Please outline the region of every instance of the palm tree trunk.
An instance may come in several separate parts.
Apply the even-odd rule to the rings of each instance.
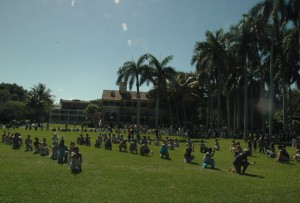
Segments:
[[[289,90],[288,88],[289,92],[289,108],[288,112],[289,118],[288,116],[288,121],[291,122],[292,118],[292,108],[293,110],[292,103],[292,99],[291,88],[291,84],[289,80],[289,87],[288,85]]]
[[[240,96],[238,92],[237,97],[237,130],[240,130],[240,121],[241,117],[240,119],[241,115],[240,110],[241,112],[240,107]]]
[[[254,105],[253,92],[253,88],[250,87],[250,102],[251,100],[250,105],[251,105],[250,110],[251,108],[250,113],[250,132],[253,133],[254,129]]]
[[[220,115],[221,107],[221,84],[220,77],[221,79],[220,74],[220,69],[218,69],[218,79],[217,94],[217,130],[219,130],[220,126],[220,119],[221,113]]]
[[[260,103],[262,106],[265,102],[264,100],[265,98],[265,88],[264,77],[263,70],[261,64],[261,60],[259,54],[258,44],[256,42],[255,50],[256,48],[256,57],[257,63],[259,67],[260,81]],[[266,131],[266,127],[265,123],[266,119],[265,110],[263,109],[261,109],[261,127],[262,135],[264,136]],[[264,109],[264,106],[263,107]]]
[[[167,98],[168,102],[169,112],[170,114],[171,124],[174,128],[173,116],[171,108],[171,104],[169,98]]]
[[[139,135],[140,133],[140,110],[141,106],[140,95],[139,88],[137,88],[137,125],[136,134]]]
[[[210,98],[209,93],[208,91],[207,104],[207,109],[206,114],[207,112],[206,119],[206,132],[208,132],[210,119]]]
[[[227,89],[226,97],[227,113],[227,134],[226,136],[227,138],[230,134],[231,128],[231,121],[230,106],[230,95],[228,90]]]
[[[179,117],[178,109],[177,102],[174,96],[174,94],[172,94],[173,100],[174,100],[176,115],[177,123],[178,127],[181,127],[181,123]]]
[[[156,104],[156,136],[158,136],[159,122],[159,100],[160,100],[159,96],[160,98],[159,89],[157,93]]]
[[[285,75],[285,71],[283,74],[283,85],[282,83],[283,87],[283,133],[286,134],[287,132],[287,108],[286,93]]]
[[[187,119],[187,118],[185,106],[184,100],[182,97],[182,102],[184,117],[184,122],[186,125]]]
[[[269,137],[272,137],[273,133],[273,104],[274,92],[273,75],[273,65],[274,49],[274,45],[275,41],[274,36],[275,31],[273,31],[273,36],[271,38],[271,45],[270,62],[270,75],[269,73],[270,78],[269,91],[270,91],[269,102]]]
[[[260,78],[261,76],[260,83],[260,103],[262,104],[266,103],[264,102],[265,94],[265,89],[262,71],[261,69]],[[265,126],[266,116],[264,110],[262,110],[261,113],[261,124],[262,134],[264,137],[266,130],[266,124]]]
[[[248,84],[247,69],[247,65],[244,65],[244,139],[245,141],[248,137]]]
[[[214,126],[213,123],[214,125],[214,121],[213,112],[214,114],[213,109],[213,100],[211,95],[210,98],[210,128],[212,128],[213,130]]]
[[[234,115],[233,113],[234,117],[233,120],[234,126],[233,127],[233,131],[236,131],[237,127],[237,97],[235,94],[234,99]]]

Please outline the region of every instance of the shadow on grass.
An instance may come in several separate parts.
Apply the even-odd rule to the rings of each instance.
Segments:
[[[165,160],[170,161],[173,159],[169,158],[161,158],[161,160]]]
[[[210,170],[222,171],[221,169],[217,168],[213,168]]]
[[[201,165],[199,163],[195,162],[189,162],[188,164],[197,165]]]
[[[205,168],[208,169],[216,171],[223,171],[221,169],[217,168],[211,168],[207,167],[209,168]]]
[[[218,171],[223,171],[221,169],[217,168],[213,168],[209,167],[205,168],[202,167],[203,170],[207,170]]]
[[[78,175],[82,173],[82,170],[74,170],[70,172],[75,176]]]
[[[263,176],[259,175],[252,174],[246,173],[244,173],[243,176],[251,177],[260,178],[265,178]]]

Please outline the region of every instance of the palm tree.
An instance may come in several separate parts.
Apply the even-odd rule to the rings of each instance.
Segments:
[[[261,130],[265,135],[266,129],[266,119],[265,119],[267,111],[266,108],[266,102],[267,100],[265,94],[265,86],[268,70],[269,63],[267,64],[267,60],[263,60],[268,58],[270,50],[271,45],[271,41],[269,37],[270,28],[266,26],[266,21],[264,16],[260,9],[261,9],[261,4],[255,6],[249,11],[247,15],[244,15],[247,19],[252,35],[253,41],[253,45],[255,50],[255,54],[254,63],[256,67],[252,67],[252,77],[254,77],[260,81],[260,96],[259,107],[261,115]],[[253,91],[252,89],[251,87],[251,91]],[[253,82],[249,83],[252,84]],[[253,110],[253,105],[252,108]]]
[[[96,123],[97,119],[99,122],[99,117],[98,119],[97,114],[98,113],[100,109],[98,105],[96,104],[90,103],[84,110],[84,112],[90,120],[90,121],[96,128]]]
[[[171,100],[173,100],[174,104],[174,107],[176,115],[176,122],[178,127],[181,127],[181,121],[180,123],[178,108],[176,95],[175,94],[177,93],[174,83],[174,81],[171,82],[167,80],[166,88],[167,92],[167,94],[169,105],[170,116],[172,124],[172,126],[174,122],[173,121],[173,117],[171,104]]]
[[[248,82],[248,77],[249,73],[248,72],[248,68],[253,65],[253,60],[255,57],[255,50],[253,44],[253,36],[250,30],[251,27],[250,27],[246,18],[244,18],[238,25],[238,26],[231,27],[230,33],[228,34],[229,36],[230,45],[229,50],[230,54],[235,58],[236,62],[237,65],[243,67],[244,69],[244,139],[247,139],[248,135]]]
[[[286,23],[286,17],[287,9],[286,0],[265,0],[259,3],[254,6],[251,10],[252,15],[258,17],[260,20],[260,22],[263,26],[266,35],[270,36],[271,42],[269,70],[269,99],[269,136],[273,136],[273,120],[274,114],[273,110],[274,90],[274,63],[276,46],[280,45],[280,40],[278,39],[280,31],[280,25]],[[271,27],[271,32],[270,30]]]
[[[140,80],[141,75],[142,77],[143,71],[148,66],[144,63],[147,57],[147,55],[143,55],[138,59],[137,63],[134,61],[128,61],[124,63],[122,67],[119,68],[118,73],[117,84],[119,85],[120,82],[129,82],[129,89],[131,90],[134,84],[135,84],[137,92],[137,135],[139,135],[140,127],[140,110],[141,106],[140,95],[140,91],[139,89],[142,84]]]
[[[288,54],[288,61],[295,65],[292,61],[298,61],[298,67],[297,66],[292,66],[292,71],[293,73],[290,81],[288,81],[289,89],[290,91],[290,87],[293,82],[299,82],[299,69],[300,49],[300,0],[289,0],[288,5],[288,7],[287,18],[293,22],[294,27],[288,31],[287,35],[285,36],[284,43],[283,41],[284,46],[289,53]],[[291,92],[289,97],[290,103],[290,107],[289,109],[291,109]],[[292,111],[290,110],[290,111],[289,115],[292,116]],[[297,48],[298,46],[298,50],[297,52]]]
[[[217,83],[217,128],[221,127],[220,126],[220,118],[221,100],[221,96],[222,74],[225,64],[224,59],[226,59],[226,55],[224,43],[225,38],[222,28],[214,33],[207,31],[205,35],[206,35],[206,41],[202,42],[196,42],[193,55],[191,61],[192,66],[196,63],[197,72],[209,72],[209,75],[213,76],[213,80],[216,85]],[[200,70],[205,69],[207,70]]]
[[[147,54],[146,56],[149,62],[149,66],[148,67],[144,69],[142,79],[141,77],[141,82],[146,82],[149,83],[150,81],[153,85],[156,90],[157,88],[156,103],[156,121],[155,126],[156,124],[156,133],[158,136],[159,120],[159,112],[160,94],[162,94],[166,89],[167,80],[173,82],[174,80],[174,76],[176,72],[173,67],[167,65],[173,59],[172,55],[166,57],[160,61],[154,56],[151,54]]]
[[[299,53],[297,53],[298,48],[297,47],[298,43],[297,42],[297,33],[295,29],[291,29],[281,33],[285,36],[281,36],[283,40],[280,46],[280,49],[278,49],[278,55],[275,61],[275,65],[278,69],[275,75],[274,80],[281,84],[282,91],[283,107],[283,133],[286,133],[288,124],[287,119],[287,85],[289,85],[297,81],[299,77],[299,65],[297,65],[299,61]]]
[[[242,89],[243,75],[243,68],[240,67],[235,64],[233,58],[232,61],[232,69],[230,74],[228,75],[226,80],[224,84],[224,88],[225,88],[227,92],[226,95],[226,99],[228,99],[229,94],[233,95],[234,107],[233,112],[233,130],[239,130],[240,128],[240,107],[239,109],[240,103],[240,93],[243,88]],[[227,114],[229,113],[230,115],[230,110],[229,108]],[[228,131],[229,134],[231,132],[229,128]],[[227,118],[230,119],[230,117]],[[227,125],[230,126],[230,124]],[[229,100],[228,103],[230,102]]]
[[[36,120],[40,122],[40,121],[44,121],[46,116],[50,110],[51,106],[53,105],[53,101],[51,93],[51,90],[46,88],[45,84],[43,84],[39,83],[39,84],[32,87],[28,94],[28,106],[33,109],[35,113],[34,118]]]
[[[300,1],[298,0],[289,0],[288,5],[288,9],[287,16],[288,14],[288,19],[293,21],[295,27],[294,29],[298,31],[298,47],[299,51],[298,52],[298,56],[300,53]]]
[[[186,124],[187,120],[187,117],[185,104],[185,100],[187,100],[189,96],[190,97],[199,97],[197,94],[196,89],[198,88],[199,82],[194,74],[182,73],[183,72],[179,73],[178,73],[175,78],[175,83],[174,87],[176,91],[176,93],[179,97],[182,103],[183,112],[184,116],[184,121]]]

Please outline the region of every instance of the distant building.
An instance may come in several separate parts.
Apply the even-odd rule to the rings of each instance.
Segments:
[[[90,101],[72,100],[65,100],[61,99],[60,102],[59,106],[55,107],[52,108],[50,112],[50,122],[53,123],[61,123],[78,124],[87,119],[87,116],[85,112],[84,114],[84,110],[90,103]]]
[[[106,125],[111,124],[131,125],[137,123],[137,92],[133,91],[127,91],[127,83],[120,83],[119,87],[119,91],[115,90],[103,90],[102,99],[102,124]],[[141,107],[140,112],[140,121],[141,125],[153,126],[155,123],[155,103],[151,102],[151,101],[147,92],[140,92]]]

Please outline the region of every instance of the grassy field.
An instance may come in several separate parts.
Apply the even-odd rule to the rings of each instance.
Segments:
[[[93,147],[97,134],[89,132],[91,136],[92,146],[79,146],[83,157],[83,172],[74,176],[68,169],[67,165],[58,165],[55,160],[28,152],[24,152],[25,146],[18,150],[12,150],[10,146],[0,142],[0,202],[290,202],[299,202],[300,194],[299,190],[300,180],[300,164],[293,161],[288,164],[279,164],[272,159],[263,154],[256,153],[248,160],[256,161],[256,165],[249,167],[247,171],[248,175],[238,175],[228,171],[233,159],[233,155],[229,150],[231,139],[220,139],[221,150],[215,153],[216,170],[201,168],[200,163],[203,157],[196,142],[194,154],[196,157],[191,165],[183,163],[184,143],[170,153],[171,160],[160,159],[158,146],[149,146],[154,153],[148,157],[119,152],[115,144],[112,151],[110,151]],[[53,132],[49,131],[26,131],[22,128],[18,130],[22,135],[24,140],[29,133],[34,139],[35,135],[40,138],[46,137],[49,145]],[[58,132],[60,137],[64,136],[67,144],[75,140],[80,133],[70,132]],[[204,140],[208,146],[213,146],[214,140]],[[294,153],[295,148],[287,148],[290,154]]]

